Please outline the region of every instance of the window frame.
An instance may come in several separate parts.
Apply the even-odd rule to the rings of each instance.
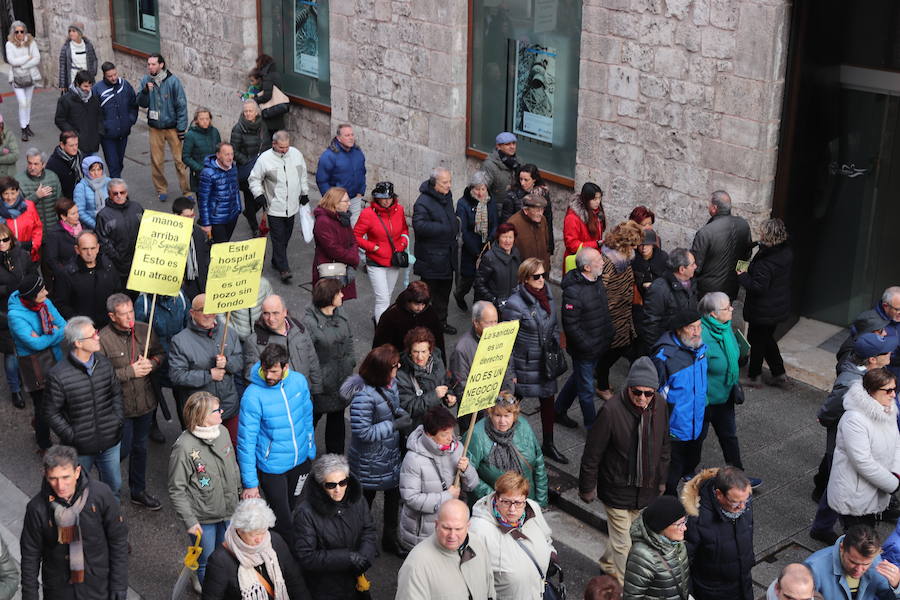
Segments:
[[[155,37],[156,45],[155,49],[150,52],[127,44],[117,38],[116,17],[116,2],[121,2],[136,4],[138,0],[108,0],[108,7],[110,19],[110,28],[113,50],[141,58],[146,59],[152,54],[160,52],[159,15],[159,4],[158,0],[155,4],[157,13],[157,31],[155,36],[146,32],[136,31],[129,31],[129,34],[151,37]]]

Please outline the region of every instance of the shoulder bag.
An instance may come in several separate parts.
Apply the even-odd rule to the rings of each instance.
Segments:
[[[271,99],[267,102],[260,105],[261,112],[263,119],[271,119],[286,114],[290,106],[290,101],[287,95],[281,90],[277,86],[273,86]]]
[[[526,554],[534,565],[538,572],[544,584],[543,597],[544,600],[566,600],[567,596],[567,592],[564,582],[564,576],[562,568],[557,565],[559,578],[559,582],[556,586],[547,578],[531,552],[519,539],[513,538]]]
[[[567,372],[568,365],[557,336],[551,336],[546,341],[541,334],[540,325],[538,327],[539,342],[541,350],[541,373],[544,378],[553,381]]]
[[[376,210],[373,207],[373,211],[384,229],[392,252],[390,261],[390,265],[394,267],[405,268],[409,267],[409,255],[404,251],[397,251],[392,238],[391,234],[386,225]]]

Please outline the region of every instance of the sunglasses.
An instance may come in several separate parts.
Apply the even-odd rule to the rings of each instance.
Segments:
[[[630,387],[630,392],[634,395],[639,397],[643,396],[647,398],[652,398],[656,392],[652,390],[638,390]]]
[[[127,191],[109,191],[108,194],[114,196],[122,195],[126,195],[127,193]]]
[[[339,486],[343,488],[347,486],[349,482],[349,478],[344,479],[337,482],[324,482],[323,487],[328,490],[334,490]]]
[[[26,32],[23,30],[14,30],[14,33],[17,34],[23,34]]]
[[[879,388],[879,390],[885,392],[890,395],[892,395],[896,394],[898,388],[894,387],[890,387],[892,388]]]
[[[9,237],[3,237],[1,238],[0,239],[0,243],[7,243],[11,241],[11,238]]]
[[[540,280],[544,278],[546,274],[544,273],[537,273],[531,275],[531,280],[536,281]]]

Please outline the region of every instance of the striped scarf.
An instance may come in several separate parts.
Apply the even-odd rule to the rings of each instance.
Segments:
[[[69,559],[70,577],[69,582],[74,584],[84,582],[85,567],[82,536],[80,528],[80,514],[85,505],[89,495],[89,488],[85,486],[81,495],[72,505],[64,505],[62,499],[51,496],[50,498],[58,531],[58,543],[69,545]]]

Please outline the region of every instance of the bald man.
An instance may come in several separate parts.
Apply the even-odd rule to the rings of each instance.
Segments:
[[[766,596],[766,600],[785,600],[812,599],[815,591],[814,580],[812,572],[806,565],[799,563],[791,563],[783,568],[778,578],[770,584]]]
[[[323,391],[320,366],[313,342],[304,325],[298,320],[289,315],[283,299],[279,295],[273,294],[265,298],[261,306],[261,316],[253,326],[252,332],[245,341],[243,347],[244,377],[250,379],[249,369],[257,362],[263,349],[270,343],[276,343],[287,348],[290,359],[289,369],[305,376],[311,393],[314,397]]]
[[[445,502],[439,509],[434,533],[413,548],[399,571],[397,592],[395,598],[399,600],[449,600],[492,599],[496,597],[490,558],[481,538],[469,533],[469,510],[464,502],[455,499]]]
[[[225,327],[216,320],[217,314],[205,312],[205,294],[199,294],[192,301],[188,326],[172,338],[169,353],[169,372],[170,378],[177,391],[176,397],[185,398],[197,391],[207,391],[219,398],[223,424],[228,428],[233,442],[236,446],[237,420],[239,398],[235,384],[235,376],[240,376],[243,370],[241,347],[237,334],[229,327],[223,351],[221,350]]]

